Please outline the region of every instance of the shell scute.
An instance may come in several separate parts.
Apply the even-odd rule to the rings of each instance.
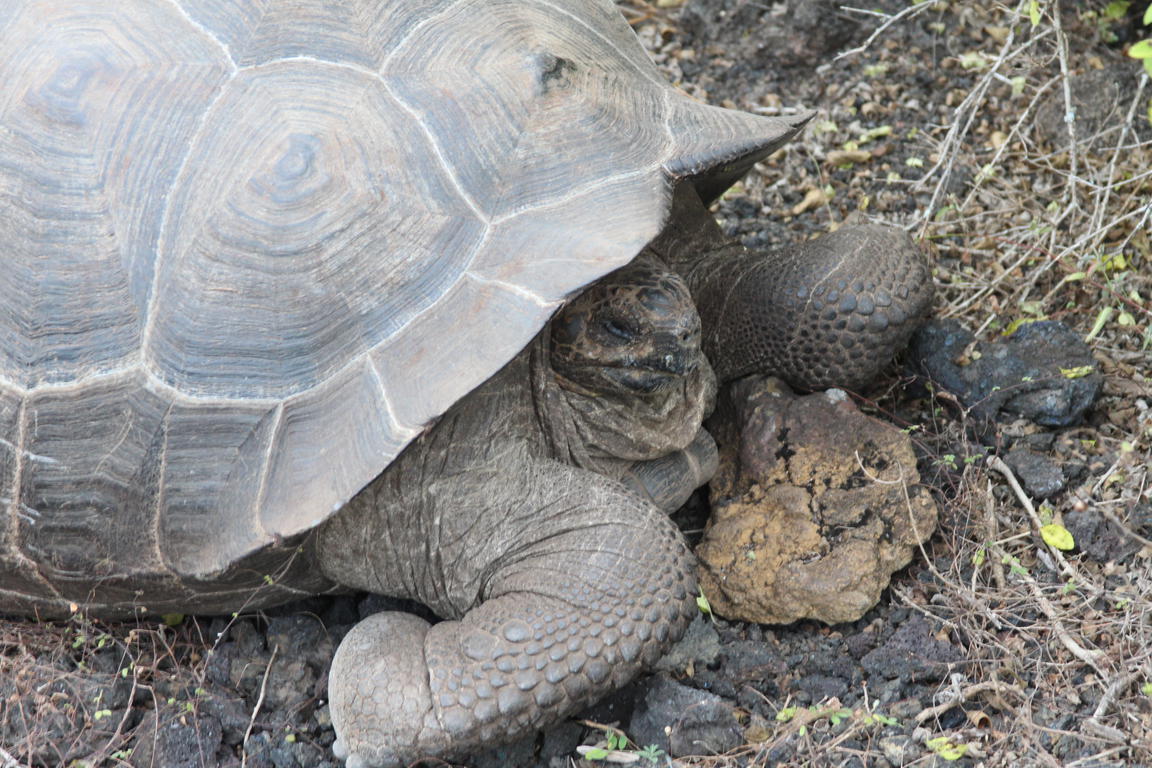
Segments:
[[[0,361],[0,378],[25,388],[68,380],[136,363],[167,189],[202,114],[232,69],[218,48],[196,34],[174,7],[127,0],[115,3],[5,2],[10,17],[0,28],[0,166],[0,240],[5,246],[5,279],[0,282],[0,334],[5,339]]]
[[[176,182],[158,261],[156,287],[144,352],[151,371],[171,386],[198,396],[284,398],[304,392],[320,384],[400,330],[458,279],[486,226],[461,197],[415,120],[391,99],[380,79],[354,70],[306,61],[286,61],[240,72],[210,111],[193,148],[196,158]]]

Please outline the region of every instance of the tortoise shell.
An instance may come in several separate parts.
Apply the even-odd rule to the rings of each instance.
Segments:
[[[209,577],[251,552],[317,526],[371,480],[438,416],[517,354],[569,296],[633,257],[662,229],[675,184],[687,180],[712,197],[795,132],[802,120],[756,117],[698,104],[665,84],[611,1],[593,0],[5,0],[0,7],[0,245],[0,587],[10,595],[43,595],[45,582],[90,582],[102,571],[122,576],[163,572]]]

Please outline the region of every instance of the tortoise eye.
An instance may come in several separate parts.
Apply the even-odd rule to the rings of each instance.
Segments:
[[[610,319],[603,322],[603,328],[611,335],[624,341],[633,341],[636,336],[635,331],[613,320]]]

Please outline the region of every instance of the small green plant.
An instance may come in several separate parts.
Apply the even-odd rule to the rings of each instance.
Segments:
[[[829,713],[828,716],[831,725],[835,726],[842,722],[853,714],[853,710],[842,708]]]
[[[642,749],[638,750],[636,754],[641,758],[652,764],[656,764],[665,754],[664,750],[655,745],[650,744]]]
[[[775,720],[782,723],[786,723],[792,720],[800,710],[800,708],[795,706],[781,708],[775,715]]]
[[[1029,572],[1027,568],[1021,564],[1018,558],[1009,554],[1005,554],[1001,560],[1002,563],[1008,565],[1011,573],[1021,576],[1028,576]]]
[[[618,730],[605,726],[596,726],[605,732],[605,740],[594,746],[581,746],[576,749],[584,759],[593,762],[603,761],[612,762],[621,762],[618,758],[622,755],[635,756],[627,758],[629,762],[634,762],[637,758],[643,760],[650,764],[654,765],[666,754],[661,748],[655,745],[649,745],[643,748],[634,748],[625,734]]]
[[[953,742],[949,737],[943,736],[930,739],[926,742],[926,746],[935,753],[942,759],[949,762],[961,759],[967,752],[968,748],[966,744]]]
[[[698,595],[696,598],[696,603],[700,611],[715,621],[715,617],[712,611],[709,600],[704,594],[702,588],[698,587]]]
[[[959,469],[956,462],[956,456],[953,454],[944,454],[934,460],[934,463],[939,466],[943,466],[953,470]]]
[[[863,718],[864,725],[872,725],[876,724],[887,727],[897,727],[901,724],[897,718],[874,712],[866,714]]]
[[[973,555],[971,559],[973,565],[978,568],[985,562],[986,558],[987,550],[985,545],[981,545]]]
[[[1149,37],[1135,43],[1128,49],[1128,56],[1141,61],[1146,72],[1152,78],[1152,29],[1148,30]],[[1152,3],[1149,3],[1143,15],[1142,22],[1146,27],[1152,27]],[[1147,118],[1152,124],[1152,99],[1149,99],[1147,111]]]

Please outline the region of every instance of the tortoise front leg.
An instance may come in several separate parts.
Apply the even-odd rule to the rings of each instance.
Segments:
[[[672,224],[651,248],[685,277],[702,320],[702,347],[721,382],[755,372],[779,376],[800,389],[815,390],[834,386],[858,388],[874,377],[904,345],[931,308],[934,290],[927,261],[905,231],[877,224],[847,224],[832,233],[773,252],[752,252],[725,237],[691,187],[682,184],[675,197]]]
[[[691,282],[704,329],[703,348],[721,382],[756,372],[779,376],[800,389],[817,390],[833,386],[859,388],[873,378],[907,342],[930,308],[934,289],[925,259],[903,230],[873,224],[843,226],[835,232],[774,252],[745,252],[731,258],[706,260]]]
[[[432,518],[456,514],[472,522],[459,538],[444,537],[437,554],[415,546],[424,568],[442,567],[460,574],[437,588],[450,592],[472,583],[473,595],[451,598],[468,609],[457,619],[431,625],[407,614],[379,613],[358,624],[339,646],[330,675],[330,701],[339,754],[347,756],[348,766],[399,766],[422,756],[459,756],[561,719],[631,679],[681,634],[693,610],[694,579],[688,549],[663,512],[617,483],[591,473],[554,462],[531,461],[518,471],[480,483],[464,475],[435,482],[425,497]],[[334,530],[332,539],[320,543],[321,558],[335,545],[347,559],[349,539]],[[443,607],[447,594],[410,596]],[[506,505],[495,525],[491,504]],[[352,559],[373,557],[371,552],[359,552]]]
[[[621,477],[621,481],[637,495],[650,500],[667,514],[671,514],[685,504],[694,491],[711,480],[718,466],[718,453],[715,441],[705,429],[701,428],[691,443],[683,449],[657,459],[633,462]]]

